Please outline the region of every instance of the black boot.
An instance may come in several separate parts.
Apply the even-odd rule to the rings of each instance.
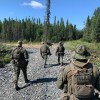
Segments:
[[[25,83],[29,83],[30,82],[27,78],[25,81]]]
[[[15,87],[16,91],[20,90],[20,87],[16,86]]]
[[[58,65],[60,65],[60,62],[58,62]]]

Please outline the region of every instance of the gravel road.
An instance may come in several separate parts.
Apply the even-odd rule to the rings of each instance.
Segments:
[[[64,58],[64,62],[65,64],[63,66],[59,65],[57,65],[57,57],[55,55],[55,49],[54,47],[50,47],[52,55],[48,58],[48,59],[46,68],[43,67],[43,60],[40,55],[39,48],[27,48],[27,49],[29,53],[29,60],[28,69],[27,71],[28,77],[31,82],[32,83],[24,83],[24,81],[22,71],[19,78],[19,82],[18,83],[21,88],[19,91],[16,91],[14,88],[14,82],[13,84],[14,78],[14,70],[12,65],[10,64],[7,65],[10,67],[2,68],[0,70],[0,100],[59,100],[60,93],[62,92],[62,91],[58,89],[56,85],[57,77],[59,73],[59,71],[67,65],[70,61],[70,51],[66,51],[66,54]]]

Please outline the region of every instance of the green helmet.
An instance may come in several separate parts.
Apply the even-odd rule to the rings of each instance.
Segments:
[[[63,46],[63,42],[61,40],[59,43],[60,46]]]
[[[86,46],[84,45],[78,45],[76,48],[75,52],[78,54],[83,55],[86,51]]]
[[[17,44],[22,44],[22,41],[18,41]]]
[[[49,41],[47,41],[46,44],[50,46],[54,45]]]
[[[75,52],[73,53],[72,58],[77,59],[89,59],[90,55],[90,54],[87,50],[85,45],[78,45],[76,48]]]

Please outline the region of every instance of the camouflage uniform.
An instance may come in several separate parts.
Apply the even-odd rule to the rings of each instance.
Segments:
[[[62,42],[59,42],[59,44],[56,50],[56,54],[58,57],[58,64],[60,64],[60,58],[62,60],[61,63],[61,65],[63,65],[63,61],[64,53],[65,49]]]
[[[42,44],[44,45],[41,47],[40,48],[40,53],[41,57],[44,59],[44,67],[45,67],[47,60],[48,55],[52,55],[51,54],[49,46],[49,43],[47,42]]]
[[[72,57],[73,57],[72,62],[67,66],[63,69],[58,78],[57,83],[58,88],[64,90],[64,93],[61,95],[60,100],[99,100],[99,98],[98,97],[94,95],[94,88],[98,90],[99,92],[100,90],[100,73],[98,67],[94,66],[93,65],[93,64],[89,62],[89,55],[90,55],[88,51],[87,53],[86,47],[83,45],[79,45],[81,46],[78,46]]]
[[[30,81],[28,80],[27,75],[27,70],[28,60],[29,56],[27,51],[22,47],[22,42],[20,41],[18,41],[18,46],[13,50],[12,51],[11,60],[12,58],[12,63],[14,67],[15,75],[15,82],[14,80],[15,84],[15,89],[17,90],[21,89],[18,87],[18,80],[20,72],[21,69],[24,75],[24,78],[26,83]]]

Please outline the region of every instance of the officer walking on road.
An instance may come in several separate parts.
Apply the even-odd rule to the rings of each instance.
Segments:
[[[48,55],[51,56],[51,54],[49,46],[52,46],[52,44],[48,42],[43,43],[45,42],[41,43],[43,44],[40,48],[40,54],[44,61],[44,69],[46,67],[46,63],[47,61]]]
[[[24,76],[25,82],[26,83],[30,82],[29,81],[27,77],[27,70],[28,60],[29,56],[27,51],[22,47],[22,41],[18,41],[18,46],[12,50],[11,56],[13,67],[14,65],[15,78],[15,82],[14,80],[15,84],[15,89],[18,90],[20,89],[18,85],[18,81],[20,72],[21,69],[22,71]]]

